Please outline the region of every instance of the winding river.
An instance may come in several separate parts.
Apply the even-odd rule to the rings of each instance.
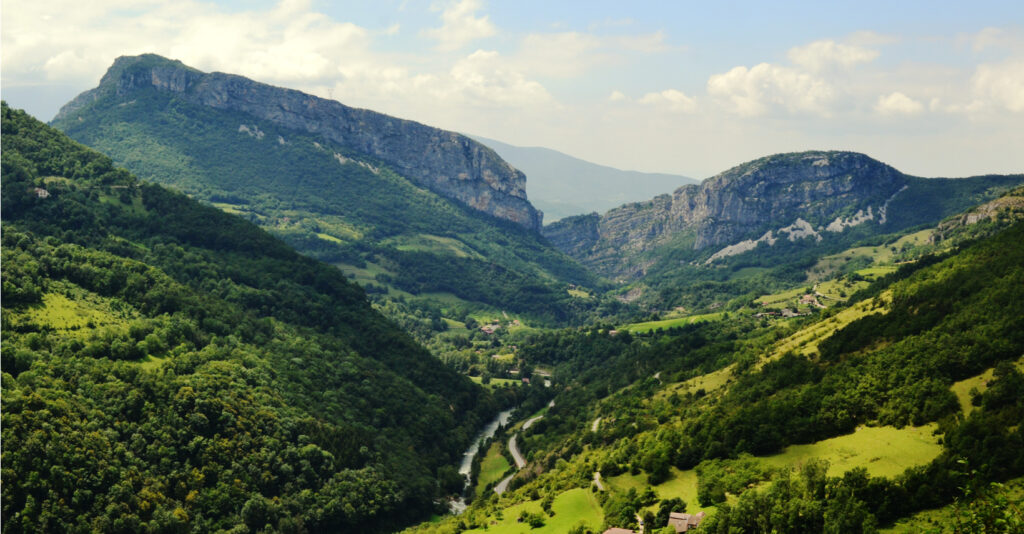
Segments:
[[[498,428],[507,424],[514,409],[509,409],[499,413],[496,417],[481,430],[465,453],[459,468],[459,474],[465,476],[466,482],[461,496],[457,499],[452,501],[450,505],[450,510],[455,514],[461,514],[466,508],[465,494],[469,488],[471,481],[470,477],[473,460],[480,450],[480,446],[483,441],[489,439],[497,432]]]

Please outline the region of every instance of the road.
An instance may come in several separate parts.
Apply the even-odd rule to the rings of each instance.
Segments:
[[[508,444],[509,451],[514,461],[517,470],[521,469],[526,466],[526,461],[519,450],[517,444],[518,432],[510,438]],[[505,492],[509,483],[516,473],[513,474],[500,481],[493,489],[499,495]],[[537,421],[543,418],[543,415],[539,415],[527,420],[523,423],[522,430],[526,430]],[[549,404],[549,408],[554,406],[554,400]]]

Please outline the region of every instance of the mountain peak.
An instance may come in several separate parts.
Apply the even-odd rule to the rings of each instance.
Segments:
[[[338,102],[224,73],[204,73],[181,62],[153,54],[119,57],[108,70],[98,87],[80,95],[63,107],[53,121],[57,124],[79,117],[98,102],[117,103],[131,102],[137,92],[155,90],[159,93],[176,93],[190,104],[226,111],[237,112],[290,129],[320,136],[328,141],[348,147],[380,160],[417,185],[495,217],[516,223],[532,230],[540,230],[543,214],[526,200],[526,176],[501,158],[491,149],[463,135],[363,109],[349,107]]]
[[[188,66],[178,60],[174,60],[155,54],[148,53],[136,56],[121,56],[117,58],[104,75],[100,82],[100,88],[111,88],[119,92],[149,86],[182,92],[187,89],[189,85],[203,76],[203,72]]]

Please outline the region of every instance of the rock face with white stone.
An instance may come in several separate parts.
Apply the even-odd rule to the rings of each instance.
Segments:
[[[695,185],[681,187],[671,194],[661,195],[649,201],[624,205],[601,215],[594,214],[567,218],[546,227],[544,233],[556,246],[607,276],[628,277],[643,275],[643,265],[635,261],[636,255],[679,240],[696,250],[715,249],[714,259],[745,252],[763,242],[771,245],[776,239],[823,239],[822,232],[836,232],[865,222],[884,223],[878,216],[890,200],[906,187],[907,177],[895,169],[862,154],[849,152],[803,152],[766,157],[740,165]]]
[[[422,187],[496,217],[536,230],[541,228],[542,214],[526,199],[526,176],[503,160],[491,149],[463,135],[363,109],[355,108],[300,92],[259,83],[240,76],[220,73],[205,73],[160,56],[147,55],[119,57],[106,73],[98,87],[80,95],[62,109],[54,121],[59,121],[101,98],[113,95],[130,100],[135,92],[154,90],[173,94],[178,98],[212,108],[246,113],[255,118],[303,132],[321,135],[326,139],[377,158]],[[263,135],[257,128],[243,125],[249,135]]]

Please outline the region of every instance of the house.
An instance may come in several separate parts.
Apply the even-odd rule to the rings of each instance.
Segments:
[[[33,188],[33,192],[38,198],[43,199],[47,198],[51,195],[46,189],[38,187]]]
[[[635,531],[628,529],[614,527],[604,531],[604,534],[640,534]]]
[[[487,334],[493,334],[502,327],[497,324],[489,324],[480,327],[480,330]]]
[[[816,295],[809,293],[802,296],[799,302],[804,305],[817,305]]]
[[[702,511],[692,515],[687,513],[671,512],[669,516],[668,525],[674,528],[677,533],[686,532],[699,526],[706,514]]]

